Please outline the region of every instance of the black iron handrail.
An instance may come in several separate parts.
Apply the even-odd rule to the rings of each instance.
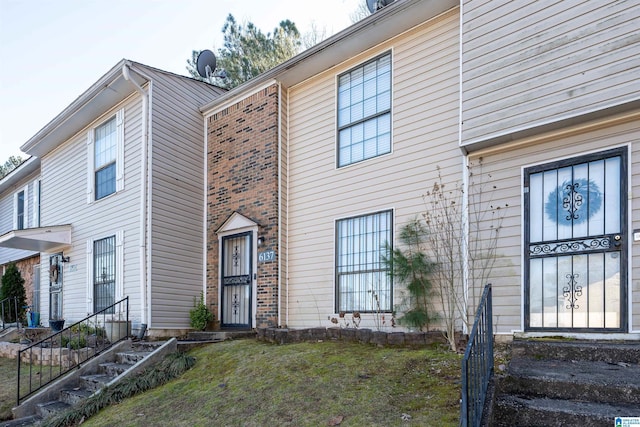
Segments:
[[[18,297],[8,297],[0,301],[0,316],[2,327],[2,331],[8,328],[14,322],[7,322],[7,319],[13,319],[17,326],[19,323]],[[7,307],[7,309],[4,308]]]
[[[118,342],[127,338],[131,334],[129,319],[129,297],[121,300],[19,351],[18,360],[17,405],[23,400],[70,371],[80,367],[86,362],[92,359],[111,347]],[[27,364],[28,373],[23,372],[22,364]]]
[[[493,353],[492,295],[491,284],[486,284],[476,314],[473,326],[462,362],[462,394],[460,422],[461,427],[476,427],[481,425],[485,401],[489,382],[493,373],[494,360]]]

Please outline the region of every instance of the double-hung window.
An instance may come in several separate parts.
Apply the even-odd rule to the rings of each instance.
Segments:
[[[117,151],[116,124],[115,117],[95,129],[95,146],[94,150],[95,170],[95,188],[96,200],[100,199],[109,195],[116,191],[116,155]]]
[[[89,131],[88,144],[89,173],[88,178],[88,203],[92,202],[106,197],[123,189],[123,152],[124,128],[123,124],[124,110],[120,110],[112,117]]]
[[[93,259],[94,311],[96,312],[104,309],[115,303],[116,289],[116,236],[111,236],[93,242]]]
[[[382,257],[387,256],[393,240],[392,231],[392,210],[339,220],[336,223],[336,312],[388,312],[392,311],[392,282],[389,272],[389,266],[383,262]]]
[[[337,164],[338,168],[391,152],[391,53],[389,52],[338,76],[338,96],[337,107],[338,143]]]

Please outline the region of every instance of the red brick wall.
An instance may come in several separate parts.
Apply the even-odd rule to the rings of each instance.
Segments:
[[[219,262],[218,237],[215,233],[233,212],[237,212],[259,224],[258,236],[264,238],[264,243],[258,250],[274,249],[278,258],[278,87],[274,84],[209,117],[207,123],[208,186],[207,191],[207,302],[213,313],[218,313],[219,287]],[[256,326],[261,327],[277,327],[278,275],[277,261],[257,264],[257,295]]]

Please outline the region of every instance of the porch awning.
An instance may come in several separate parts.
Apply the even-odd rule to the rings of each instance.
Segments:
[[[0,236],[0,247],[27,250],[39,252],[50,252],[54,250],[71,244],[71,224],[67,225],[62,225],[46,227],[31,228],[19,230],[12,230]]]

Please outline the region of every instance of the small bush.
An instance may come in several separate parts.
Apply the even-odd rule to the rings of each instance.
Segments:
[[[197,330],[204,330],[206,327],[208,322],[212,320],[213,316],[204,303],[202,294],[201,292],[199,302],[194,298],[194,308],[189,312],[190,318],[190,326]]]
[[[5,307],[4,316],[5,316],[4,321],[7,322],[12,323],[24,318],[26,302],[26,294],[24,286],[25,281],[22,276],[15,263],[10,263],[2,277],[2,285],[0,288],[0,302],[11,297],[10,304],[11,306],[9,310]],[[16,319],[13,297],[17,297],[17,303],[18,319]]]
[[[82,336],[71,337],[65,336],[61,336],[61,347],[66,347],[75,350],[86,347],[86,339]]]

